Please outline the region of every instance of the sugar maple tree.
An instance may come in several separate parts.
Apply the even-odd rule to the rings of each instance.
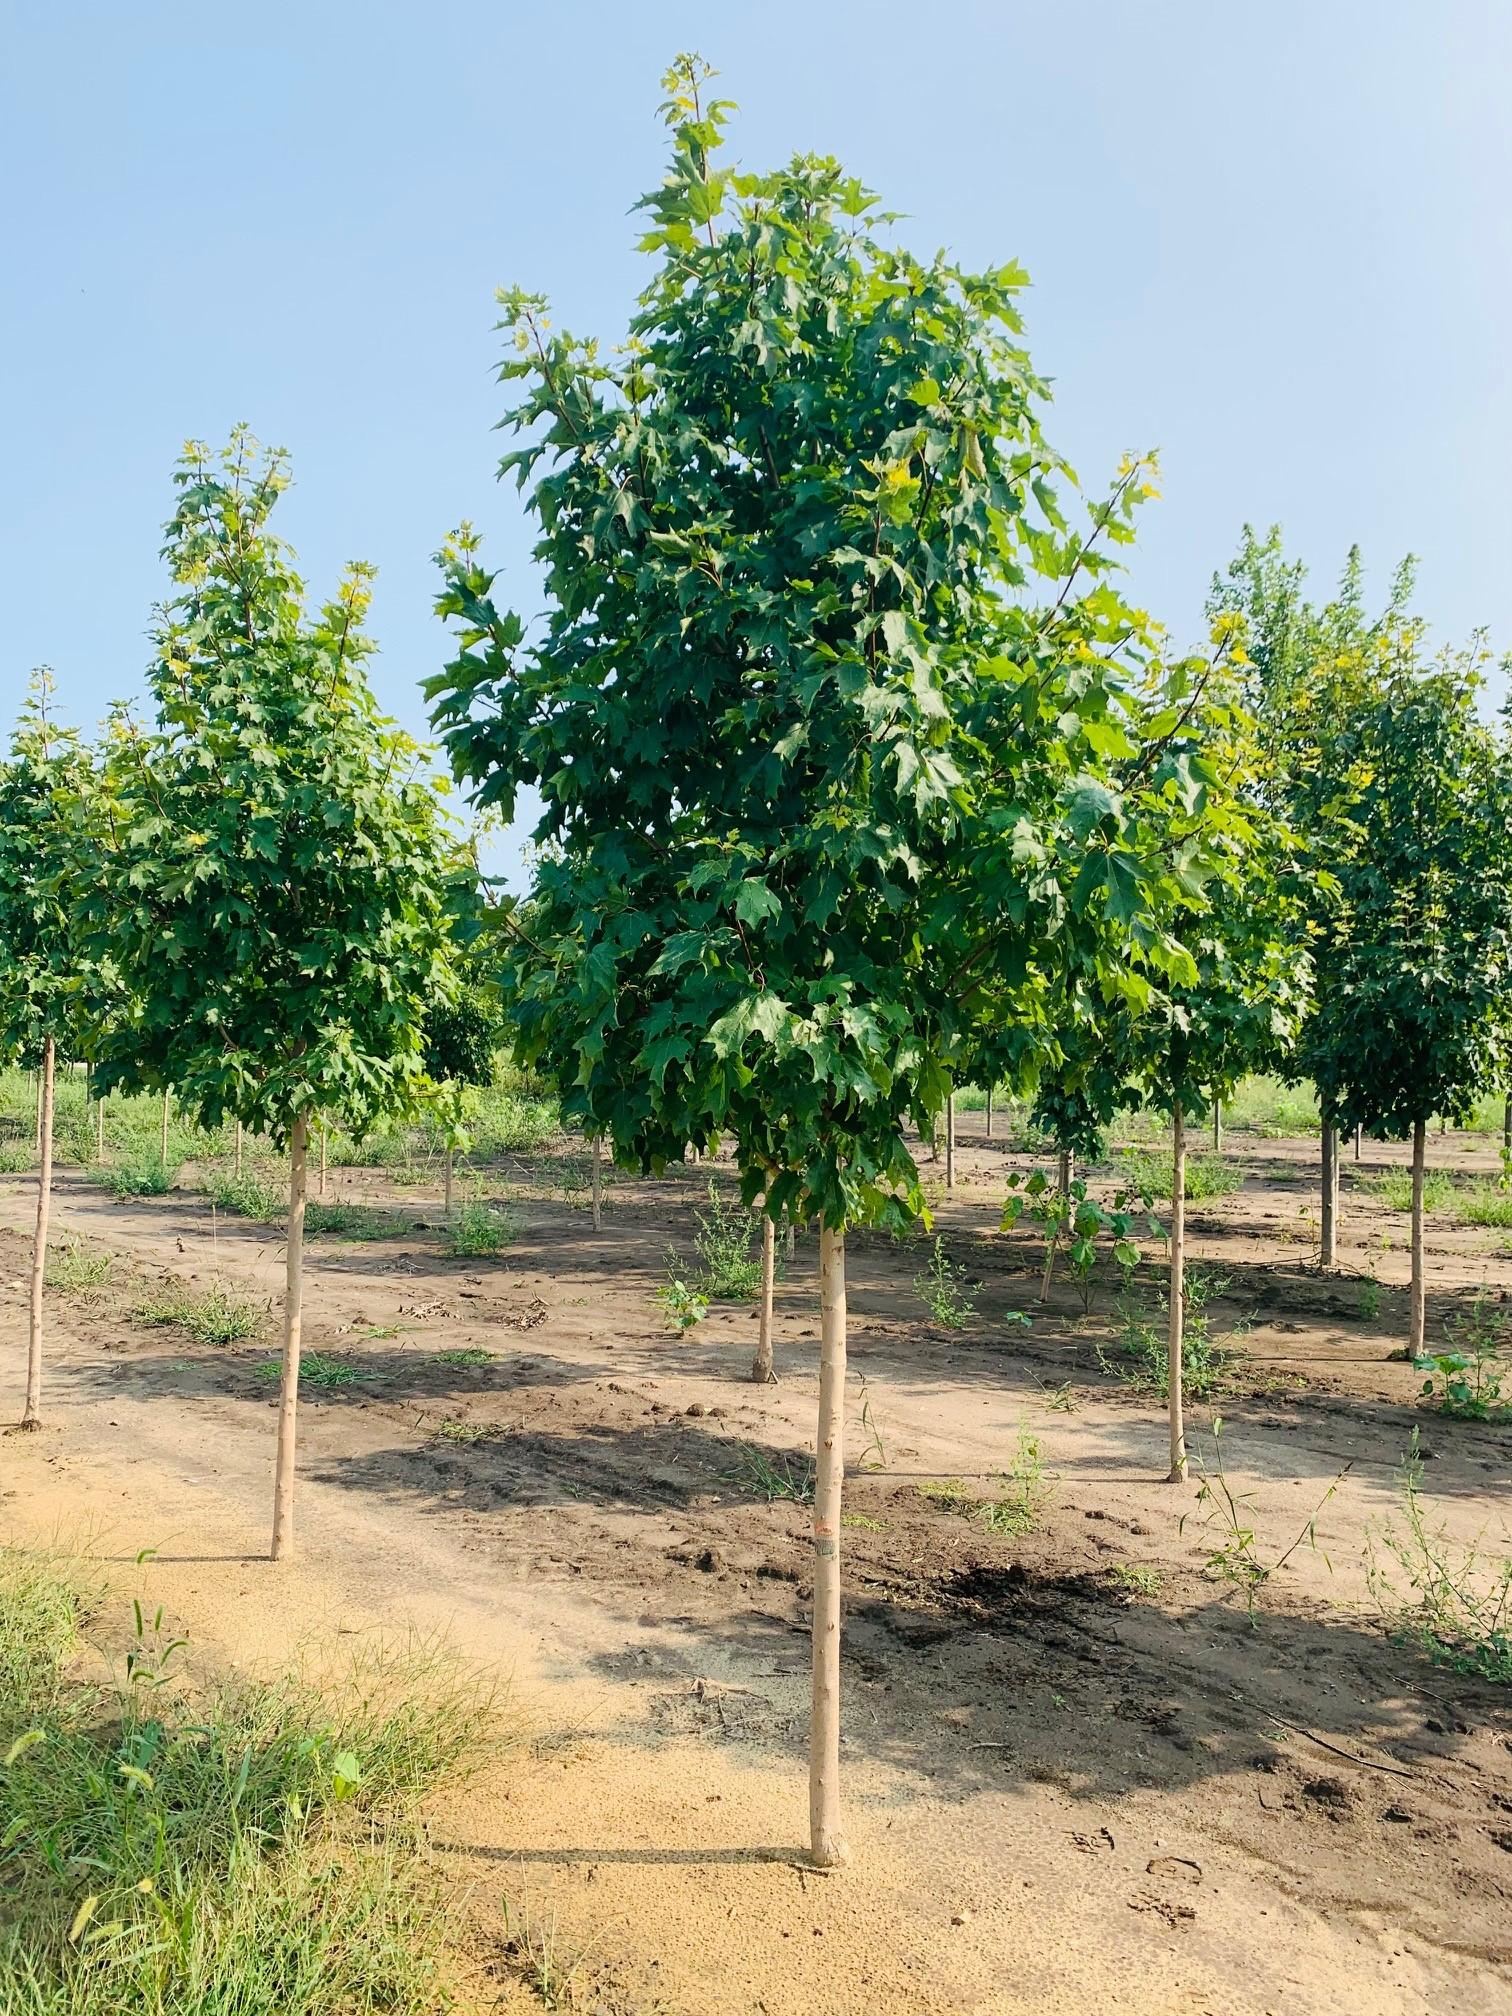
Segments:
[[[450,998],[452,978],[445,899],[454,850],[417,746],[378,713],[363,668],[374,647],[363,631],[372,570],[352,565],[331,601],[312,613],[290,555],[268,525],[288,478],[287,461],[238,430],[220,454],[191,442],[174,474],[179,498],[164,545],[175,591],[158,622],[149,679],[157,720],[150,732],[117,715],[110,758],[109,820],[82,906],[99,948],[116,960],[130,990],[130,1006],[102,1043],[97,1069],[103,1086],[173,1088],[181,1106],[212,1128],[231,1117],[289,1151],[291,1169],[273,1555],[292,1551],[306,1150],[314,1116],[361,1131],[414,1109],[426,1092],[424,1014]]]
[[[1127,790],[1116,774],[1141,709],[1124,658],[1149,631],[1103,578],[1149,475],[1132,461],[1084,530],[1070,529],[1051,483],[1067,473],[1039,426],[1043,388],[1019,339],[1019,268],[976,274],[884,244],[875,199],[831,159],[803,156],[773,174],[739,174],[718,163],[726,105],[702,102],[708,71],[685,57],[666,79],[673,154],[666,181],[642,202],[654,271],[620,353],[555,330],[539,297],[504,292],[505,378],[522,389],[505,422],[520,438],[501,464],[527,489],[549,604],[537,634],[504,606],[470,527],[446,543],[439,610],[459,631],[456,657],[427,688],[456,771],[505,818],[527,784],[543,799],[533,900],[515,922],[503,976],[519,1055],[558,1083],[565,1113],[632,1167],[655,1170],[720,1137],[733,1142],[745,1196],[777,1223],[819,1218],[821,1292],[810,1846],[821,1865],[844,1858],[838,1798],[840,1494],[843,1469],[846,1227],[913,1220],[924,1206],[904,1128],[930,1132],[966,1031],[1035,1025],[1052,975],[1069,963],[1136,991],[1143,971],[1191,971],[1163,918],[1187,868],[1145,829],[1168,786],[1165,724]]]

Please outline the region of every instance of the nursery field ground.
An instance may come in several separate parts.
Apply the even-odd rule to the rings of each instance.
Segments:
[[[0,1443],[0,1538],[88,1546],[123,1606],[142,1588],[186,1625],[198,1659],[256,1665],[413,1622],[509,1673],[528,1748],[432,1808],[431,1845],[455,1878],[466,1980],[489,1979],[487,2007],[538,2008],[542,1956],[573,1974],[566,2006],[636,2016],[1019,2012],[1487,2012],[1512,1995],[1512,1707],[1501,1694],[1390,1638],[1365,1581],[1367,1537],[1401,1512],[1398,1470],[1416,1424],[1432,1521],[1504,1548],[1510,1428],[1425,1412],[1403,1362],[1408,1220],[1380,1187],[1405,1152],[1368,1143],[1358,1170],[1346,1150],[1339,1273],[1314,1269],[1315,1141],[1230,1133],[1223,1153],[1240,1186],[1188,1206],[1192,1258],[1227,1279],[1209,1314],[1242,1353],[1219,1400],[1223,1471],[1268,1562],[1317,1523],[1247,1616],[1243,1598],[1205,1567],[1225,1538],[1198,1486],[1167,1486],[1163,1408],[1107,1371],[1122,1321],[1102,1280],[1089,1310],[1063,1279],[1040,1307],[1038,1241],[997,1229],[1007,1170],[1029,1162],[963,1114],[956,1192],[939,1200],[938,1228],[977,1308],[957,1334],[934,1325],[915,1287],[930,1247],[853,1236],[844,1726],[852,1868],[830,1877],[805,1870],[808,1557],[803,1489],[816,1395],[816,1253],[803,1239],[777,1290],[777,1386],[748,1384],[755,1313],[736,1303],[675,1336],[655,1298],[672,1246],[686,1258],[710,1169],[612,1183],[597,1236],[582,1200],[580,1150],[506,1156],[477,1176],[512,1221],[502,1253],[452,1258],[434,1193],[361,1168],[331,1170],[331,1197],[393,1212],[308,1248],[298,1559],[267,1563],[281,1247],[277,1230],[216,1212],[192,1189],[117,1202],[83,1170],[60,1170],[54,1227],[79,1253],[114,1256],[51,1293],[44,1432]],[[1450,1196],[1428,1219],[1430,1336],[1507,1295],[1506,1231],[1460,1224]],[[30,1183],[0,1177],[0,1417],[20,1414]],[[212,1290],[271,1309],[261,1336],[219,1346],[141,1316]],[[1485,1136],[1432,1138],[1433,1159],[1470,1187],[1499,1168]],[[1040,1505],[1031,1531],[981,1517],[1010,1476]],[[1193,1453],[1213,1466],[1212,1406],[1193,1407]]]

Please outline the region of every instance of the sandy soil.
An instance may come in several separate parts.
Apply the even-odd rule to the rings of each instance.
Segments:
[[[1406,1219],[1358,1189],[1348,1161],[1341,1273],[1323,1280],[1309,1261],[1310,1143],[1230,1138],[1245,1187],[1188,1215],[1195,1251],[1231,1277],[1216,1325],[1250,1319],[1243,1388],[1223,1400],[1225,1466],[1269,1558],[1295,1539],[1332,1480],[1349,1468],[1255,1618],[1202,1568],[1216,1542],[1195,1492],[1164,1485],[1164,1418],[1097,1367],[1108,1293],[1088,1316],[1062,1287],[1041,1310],[1035,1242],[995,1230],[1010,1154],[967,1134],[940,1229],[980,1288],[977,1318],[960,1337],[933,1330],[912,1287],[922,1250],[851,1240],[852,1414],[846,1543],[846,1782],[854,1866],[831,1878],[804,1869],[808,1563],[805,1507],[752,1490],[755,1473],[802,1475],[815,1401],[815,1259],[804,1243],[779,1293],[777,1387],[747,1383],[755,1320],[746,1307],[719,1308],[685,1340],[669,1335],[653,1298],[669,1241],[686,1242],[707,1171],[614,1187],[603,1233],[562,1198],[546,1156],[489,1175],[521,1223],[499,1261],[446,1259],[431,1196],[340,1171],[341,1195],[396,1199],[398,1237],[312,1247],[306,1344],[365,1375],[303,1398],[299,1559],[268,1564],[274,1391],[260,1371],[274,1344],[215,1350],[131,1321],[132,1305],[159,1275],[276,1296],[282,1267],[276,1235],[221,1220],[194,1194],[120,1205],[76,1175],[61,1178],[57,1221],[120,1256],[106,1291],[52,1301],[45,1432],[0,1443],[0,1534],[87,1540],[123,1599],[142,1587],[188,1625],[198,1658],[258,1663],[414,1623],[507,1672],[527,1738],[432,1816],[436,1851],[455,1873],[488,2006],[537,2008],[507,1947],[502,1901],[576,1971],[580,2007],[625,2016],[1208,2012],[1212,2015],[1506,2010],[1512,1985],[1512,1716],[1503,1698],[1388,1641],[1366,1596],[1364,1534],[1391,1513],[1401,1452],[1420,1421],[1434,1518],[1464,1537],[1504,1524],[1508,1431],[1420,1414],[1410,1367],[1388,1361],[1405,1324]],[[1038,1531],[997,1535],[918,1486],[947,1479],[990,1497],[1025,1427],[1040,1439],[1056,1491]],[[0,1183],[0,1419],[20,1412],[27,1183]],[[1430,1325],[1510,1278],[1493,1236],[1433,1223]],[[1441,1165],[1494,1168],[1481,1143],[1433,1142]],[[1364,1270],[1384,1284],[1376,1317],[1360,1317]],[[1195,1409],[1194,1445],[1212,1458],[1208,1410]],[[1117,1570],[1149,1566],[1158,1585],[1132,1591]],[[464,1348],[491,1354],[481,1367],[439,1361]]]

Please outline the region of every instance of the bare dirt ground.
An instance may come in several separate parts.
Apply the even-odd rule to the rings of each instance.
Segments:
[[[1248,1371],[1223,1402],[1225,1466],[1268,1559],[1297,1537],[1334,1477],[1351,1466],[1252,1621],[1203,1567],[1216,1542],[1195,1491],[1167,1486],[1163,1411],[1100,1370],[1095,1345],[1111,1331],[1106,1286],[1089,1317],[1064,1285],[1040,1308],[1036,1241],[996,1230],[1010,1154],[970,1117],[939,1229],[979,1288],[977,1317],[959,1336],[933,1329],[913,1286],[925,1249],[851,1239],[851,1426],[846,1553],[846,1778],[853,1867],[829,1878],[805,1870],[808,1510],[755,1484],[804,1471],[816,1393],[816,1257],[804,1241],[778,1292],[776,1387],[748,1384],[754,1314],[721,1305],[685,1339],[670,1334],[653,1299],[670,1241],[687,1247],[707,1170],[614,1185],[601,1235],[552,1182],[552,1157],[522,1158],[487,1179],[518,1216],[518,1237],[496,1261],[445,1258],[434,1199],[361,1172],[332,1173],[339,1195],[394,1202],[403,1229],[376,1243],[314,1241],[308,1265],[306,1346],[363,1376],[303,1394],[299,1559],[275,1568],[263,1558],[270,1515],[276,1322],[259,1345],[212,1349],[130,1317],[158,1276],[276,1297],[283,1257],[276,1233],[220,1219],[193,1193],[120,1204],[74,1173],[60,1178],[59,1227],[120,1256],[105,1290],[51,1300],[45,1432],[0,1442],[0,1535],[86,1539],[124,1598],[142,1587],[188,1625],[199,1658],[258,1664],[411,1622],[506,1670],[528,1739],[433,1814],[432,1842],[465,1898],[479,2007],[534,2008],[504,1923],[577,1968],[578,2007],[639,2016],[1189,2012],[1228,2016],[1505,2011],[1512,2003],[1512,1714],[1504,1697],[1389,1640],[1365,1590],[1364,1538],[1396,1505],[1395,1471],[1419,1422],[1432,1515],[1462,1536],[1504,1527],[1509,1430],[1421,1413],[1412,1369],[1389,1360],[1405,1329],[1406,1219],[1360,1189],[1347,1158],[1341,1272],[1323,1280],[1309,1258],[1315,1143],[1231,1136],[1226,1152],[1249,1172],[1239,1192],[1188,1210],[1194,1253],[1230,1276],[1215,1327],[1248,1317]],[[952,1481],[989,1498],[1025,1427],[1039,1438],[1056,1490],[1039,1529],[1015,1539],[918,1487]],[[30,1185],[0,1182],[0,1419],[20,1413]],[[1495,1236],[1430,1221],[1430,1327],[1510,1277]],[[1434,1140],[1439,1166],[1493,1170],[1485,1143]],[[1193,1446],[1213,1460],[1208,1409],[1195,1408]],[[1383,1284],[1375,1317],[1360,1315],[1365,1272]],[[1402,1158],[1367,1143],[1367,1169]]]

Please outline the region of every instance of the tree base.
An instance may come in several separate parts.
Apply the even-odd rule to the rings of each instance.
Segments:
[[[808,1862],[813,1868],[827,1871],[844,1867],[850,1860],[849,1844],[842,1835],[820,1837],[810,1847]]]
[[[762,1364],[759,1360],[753,1363],[750,1376],[753,1383],[764,1385],[778,1383],[777,1375],[773,1366]]]
[[[40,1432],[43,1424],[38,1416],[30,1416],[22,1419],[18,1425],[21,1432],[30,1433]]]

